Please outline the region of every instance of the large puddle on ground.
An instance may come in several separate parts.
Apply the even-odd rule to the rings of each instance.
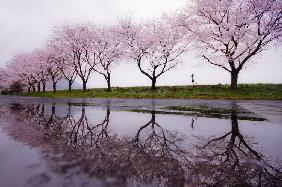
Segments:
[[[281,105],[274,107],[268,105],[248,104],[249,109],[243,108],[244,104],[232,102],[218,106],[198,104],[178,104],[174,106],[172,102],[162,105],[160,100],[154,107],[148,107],[144,104],[131,106],[126,104],[132,101],[120,103],[107,100],[103,103],[89,102],[61,102],[54,100],[27,101],[23,102],[11,99],[0,102],[0,176],[1,186],[282,186],[282,145]],[[257,109],[257,113],[250,109]]]

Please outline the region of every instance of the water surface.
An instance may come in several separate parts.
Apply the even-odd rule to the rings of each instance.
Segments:
[[[132,100],[114,99],[110,100],[100,99],[60,99],[9,97],[0,97],[0,178],[1,186],[282,186],[282,151],[281,147],[282,137],[282,102],[254,101],[212,101],[190,100]]]

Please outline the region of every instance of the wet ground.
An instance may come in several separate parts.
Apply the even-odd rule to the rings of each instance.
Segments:
[[[0,96],[0,186],[137,186],[282,186],[282,101],[226,101],[184,100],[141,100],[119,99],[62,99]]]

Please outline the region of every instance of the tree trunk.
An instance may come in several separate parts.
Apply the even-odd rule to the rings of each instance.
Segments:
[[[72,89],[72,81],[70,80],[68,80],[68,89],[70,93]]]
[[[41,110],[41,115],[44,116],[45,112],[45,105],[43,103]]]
[[[67,116],[70,117],[71,115],[71,103],[68,103],[68,112]]]
[[[51,111],[52,111],[51,115],[49,119],[49,122],[47,123],[45,123],[45,128],[48,129],[50,128],[50,125],[53,121],[56,114],[56,104],[54,103],[52,103],[52,107]]]
[[[111,77],[110,73],[108,73],[107,77],[106,81],[107,79],[107,83],[108,91],[111,92]]]
[[[236,71],[232,71],[231,74],[231,82],[230,89],[232,90],[236,90],[237,88],[238,76],[238,72]]]
[[[52,107],[51,111],[52,109],[52,114],[53,116],[56,115],[56,104],[54,103],[52,103]]]
[[[35,91],[35,85],[32,86],[33,93],[35,93],[36,89]]]
[[[53,92],[54,92],[58,91],[56,89],[56,82],[53,81]]]
[[[154,91],[156,90],[156,77],[154,77],[150,80],[152,80],[152,83],[151,90]]]
[[[40,83],[37,83],[37,86],[38,92],[41,92],[41,87]]]
[[[231,119],[232,131],[231,129],[233,135],[237,136],[241,133],[239,131],[238,118],[236,108],[235,109],[233,105],[231,112]]]
[[[83,81],[83,91],[86,91],[86,86],[87,82],[85,81]]]
[[[28,92],[29,94],[31,90],[29,86],[28,88]]]
[[[43,82],[42,84],[43,92],[46,92],[46,82]]]

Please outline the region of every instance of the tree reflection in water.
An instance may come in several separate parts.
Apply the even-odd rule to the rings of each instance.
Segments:
[[[196,137],[202,141],[197,145],[195,145],[196,148],[189,159],[189,170],[194,182],[198,185],[219,186],[280,186],[282,181],[281,163],[275,163],[269,158],[265,158],[263,154],[255,150],[254,146],[256,145],[254,138],[245,136],[240,132],[237,114],[236,105],[234,104],[231,111],[231,131],[219,137],[206,138],[204,137]],[[281,166],[276,168],[270,165],[271,162]]]
[[[163,178],[167,179],[167,185],[176,186],[183,186],[185,182],[185,171],[183,166],[184,164],[186,152],[184,148],[180,147],[181,143],[185,138],[175,131],[170,131],[166,130],[162,127],[156,122],[156,116],[155,111],[151,111],[151,120],[147,123],[139,128],[135,136],[131,142],[133,146],[133,149],[131,149],[131,158],[130,162],[134,163],[133,165],[136,169],[136,171],[141,171],[142,175],[148,176],[151,180],[146,182],[152,183],[154,178],[158,178],[159,181]]]
[[[110,120],[110,106],[107,104],[105,117],[101,122],[95,123],[87,118],[86,106],[82,103],[80,117],[75,117],[71,111],[72,104],[68,105],[67,114],[63,116],[56,115],[56,104],[52,104],[51,115],[47,115],[44,104],[22,105],[17,104],[9,106],[17,121],[26,121],[24,126],[17,123],[10,127],[9,134],[15,138],[39,149],[45,157],[53,171],[71,176],[83,173],[95,178],[107,181],[108,177],[115,178],[110,182],[116,185],[131,184],[149,184],[167,186],[245,186],[279,186],[282,182],[281,168],[269,158],[267,158],[255,148],[255,142],[250,138],[241,134],[237,117],[236,104],[231,112],[231,131],[219,137],[192,137],[200,140],[191,151],[181,146],[186,137],[178,132],[164,129],[157,121],[155,111],[151,111],[151,118],[146,124],[141,126],[133,137],[123,137],[109,130]]]

